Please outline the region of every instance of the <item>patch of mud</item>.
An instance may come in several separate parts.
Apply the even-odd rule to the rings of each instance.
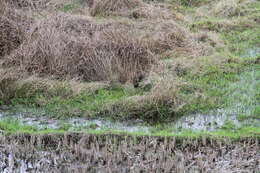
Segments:
[[[221,172],[225,173],[236,172],[236,173],[249,172],[255,173],[260,171],[259,161],[260,159],[259,140],[255,139],[244,139],[236,142],[232,142],[228,140],[217,140],[206,138],[192,139],[165,138],[159,137],[137,137],[114,135],[96,135],[67,134],[63,135],[50,135],[34,136],[30,135],[14,136],[4,136],[0,137],[0,172],[35,172],[39,173],[44,172],[61,172],[65,173],[74,172],[118,172],[122,173],[127,172],[167,172],[182,173],[187,172],[191,173],[204,172],[218,173]]]

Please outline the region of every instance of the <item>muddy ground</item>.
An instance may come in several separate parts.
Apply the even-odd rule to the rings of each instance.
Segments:
[[[260,170],[260,160],[259,139],[240,139],[235,142],[228,139],[199,138],[197,139],[184,139],[169,137],[137,137],[121,135],[100,135],[67,134],[63,135],[21,135],[1,136],[0,145],[0,172],[38,172],[64,172],[121,172],[171,172],[182,173],[186,172],[193,173],[207,172],[214,173],[224,172],[229,173],[235,172],[252,173],[258,173]]]

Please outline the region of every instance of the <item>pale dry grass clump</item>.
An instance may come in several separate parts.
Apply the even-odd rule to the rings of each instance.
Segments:
[[[178,113],[178,111],[184,103],[178,95],[179,89],[179,85],[182,85],[182,83],[174,78],[165,77],[160,79],[151,89],[151,90],[143,95],[137,95],[125,98],[125,99],[105,104],[100,110],[99,116],[110,116],[114,118],[118,118],[123,120],[136,119],[141,119],[150,122],[156,122],[160,121],[162,122],[166,122],[175,118]]]
[[[166,52],[173,52],[179,54],[185,55],[196,56],[203,55],[207,53],[207,51],[205,47],[197,42],[194,36],[188,32],[185,28],[182,27],[173,20],[160,20],[149,24],[154,27],[152,29],[149,33],[148,31],[143,38],[147,41],[152,51],[157,54],[169,54]]]
[[[212,10],[212,13],[219,16],[229,17],[234,16],[240,15],[241,8],[240,5],[240,0],[222,0],[218,2]]]
[[[34,25],[26,36],[26,40],[15,53],[8,57],[8,58],[4,65],[17,65],[27,72],[42,75],[51,75],[59,79],[70,78],[75,78],[90,81],[111,81],[116,80],[121,82],[132,81],[140,75],[142,75],[149,70],[153,60],[153,56],[145,44],[141,41],[132,37],[129,31],[122,29],[116,29],[117,25],[114,26],[98,24],[86,18],[61,14],[63,15],[50,16],[50,17],[39,21]]]
[[[181,105],[181,101],[178,98],[177,94],[179,90],[179,85],[180,87],[182,82],[173,78],[172,76],[168,77],[165,76],[152,88],[149,94],[149,100],[152,101],[153,104],[158,105],[167,105],[171,107],[172,108],[176,108],[177,105]]]
[[[90,12],[92,16],[106,16],[124,14],[128,12],[126,11],[132,10],[143,5],[142,1],[138,0],[95,0],[93,3],[91,10],[91,12]]]
[[[158,19],[156,18],[165,19],[170,19],[174,17],[172,13],[168,8],[170,7],[168,6],[163,4],[157,3],[151,3],[149,4],[144,2],[140,0],[94,0],[91,6],[89,6],[90,8],[90,14],[93,16],[119,16],[137,19],[141,18],[150,19]]]
[[[200,42],[207,43],[209,46],[217,48],[224,48],[225,46],[224,41],[220,39],[219,35],[215,32],[211,31],[202,31],[204,32],[199,32],[195,34],[195,38]]]
[[[143,5],[135,9],[128,14],[128,18],[129,17],[137,19],[139,18],[152,19],[170,19],[175,18],[174,14],[166,7],[168,6],[159,5],[155,5],[155,3],[151,4],[146,4],[144,3]]]

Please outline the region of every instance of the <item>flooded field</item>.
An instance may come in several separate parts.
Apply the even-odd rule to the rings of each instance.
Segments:
[[[54,172],[113,172],[176,172],[181,173],[188,172],[192,173],[203,172],[223,172],[227,173],[234,172],[247,172],[256,173],[260,171],[259,160],[260,156],[259,143],[258,139],[246,139],[231,143],[228,139],[224,140],[211,139],[203,138],[182,140],[177,138],[149,137],[140,137],[113,135],[98,135],[67,134],[63,135],[40,135],[36,136],[30,135],[1,137],[0,144],[0,172]]]
[[[0,120],[12,120],[17,121],[23,125],[29,125],[34,127],[40,130],[49,129],[62,129],[66,128],[67,131],[79,131],[91,129],[94,130],[113,130],[124,131],[129,133],[134,132],[151,133],[156,126],[146,124],[140,120],[135,122],[126,121],[126,122],[104,120],[93,119],[93,120],[82,118],[71,118],[66,120],[54,119],[47,116],[38,116],[31,113],[5,113],[1,112],[0,115]],[[182,129],[189,129],[201,131],[214,131],[220,129],[224,125],[226,121],[230,121],[238,127],[242,124],[238,121],[236,115],[229,115],[225,112],[221,112],[221,109],[218,113],[206,115],[200,114],[196,114],[188,116],[183,117],[173,122],[167,124],[163,124],[163,128]]]

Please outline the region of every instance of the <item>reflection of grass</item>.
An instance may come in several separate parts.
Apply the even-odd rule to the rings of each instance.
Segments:
[[[238,128],[230,130],[229,125],[228,128],[223,128],[219,130],[213,132],[195,131],[188,130],[184,129],[180,131],[179,130],[175,131],[175,129],[168,128],[164,129],[159,129],[149,132],[151,133],[145,132],[129,132],[121,130],[103,129],[99,130],[91,129],[77,129],[76,133],[91,134],[97,135],[114,134],[122,135],[139,136],[150,136],[173,137],[180,137],[180,139],[206,137],[218,138],[220,139],[223,137],[228,137],[235,140],[244,137],[260,137],[260,127],[248,127]],[[63,128],[55,130],[53,129],[38,129],[34,127],[26,125],[22,125],[18,120],[10,119],[0,120],[0,131],[4,134],[32,134],[38,135],[42,134],[46,134],[53,135],[62,133],[66,132],[67,128],[63,129]],[[73,133],[73,131],[70,132]]]

